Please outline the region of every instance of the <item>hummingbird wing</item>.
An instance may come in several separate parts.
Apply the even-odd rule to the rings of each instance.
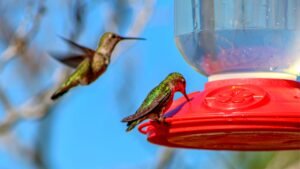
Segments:
[[[80,45],[76,43],[71,40],[68,39],[61,36],[59,37],[62,39],[70,45],[75,48],[80,50],[84,54],[59,54],[51,52],[50,55],[54,56],[52,57],[64,64],[71,67],[72,68],[77,68],[80,63],[86,58],[91,58],[94,56],[95,52],[95,51],[91,49]]]
[[[143,117],[151,113],[155,113],[157,111],[161,111],[156,109],[161,108],[162,108],[167,104],[170,99],[172,99],[172,92],[170,88],[166,85],[164,86],[159,86],[154,89],[150,92],[146,98],[143,103],[137,111],[136,113],[123,119],[122,122],[127,122],[134,121]]]
[[[86,58],[86,55],[82,54],[64,54],[56,53],[50,52],[52,53],[49,53],[54,59],[72,68],[77,68],[80,63]]]
[[[95,52],[94,50],[87,47],[85,47],[81,45],[80,45],[77,43],[73,41],[68,39],[61,36],[59,37],[62,39],[67,43],[73,47],[78,49],[85,53],[85,54],[89,54],[86,56],[93,56]]]

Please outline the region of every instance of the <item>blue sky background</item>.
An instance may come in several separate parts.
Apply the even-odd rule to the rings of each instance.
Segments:
[[[51,129],[51,134],[47,144],[49,145],[47,157],[55,169],[105,169],[150,168],[155,165],[161,147],[147,142],[146,137],[140,133],[136,129],[129,133],[125,133],[126,125],[119,122],[122,118],[135,112],[149,91],[170,73],[176,71],[181,73],[187,78],[187,92],[199,91],[203,89],[206,78],[193,70],[183,59],[176,47],[174,37],[173,1],[157,1],[153,15],[146,27],[140,36],[147,38],[147,41],[139,41],[119,56],[110,66],[106,73],[94,83],[86,87],[78,87],[66,95],[52,114],[44,120],[55,119]],[[43,50],[66,50],[66,46],[56,35],[68,35],[67,28],[63,26],[67,19],[64,4],[53,1],[47,1],[47,16],[43,21],[41,30],[35,40],[35,44]],[[97,22],[103,22],[105,6],[95,6],[87,15],[84,31],[77,42],[92,48],[96,45],[95,41],[101,33]],[[8,77],[12,71],[16,71],[12,66],[8,66],[3,73],[3,79],[10,78],[14,82],[10,85],[4,85],[5,90],[9,91],[14,104],[19,104],[26,100],[29,96],[21,92],[25,89],[19,86],[17,77]],[[41,124],[34,121],[27,121],[17,125],[15,132],[29,145],[37,133],[36,128]],[[0,150],[0,168],[7,169],[32,168],[30,164],[26,164],[21,160],[17,160],[12,156],[8,156],[4,146]],[[184,163],[192,165],[204,163],[208,159],[206,155],[215,154],[207,151],[193,150],[182,150]],[[49,85],[49,77],[57,67],[64,66],[53,60],[53,69],[45,73],[45,86]],[[132,93],[128,94],[121,88],[131,81],[124,76],[126,69],[133,78],[128,87]],[[15,16],[16,23],[21,19],[17,12]],[[128,71],[129,64],[134,64],[133,69]],[[122,47],[126,42],[119,43],[118,48]],[[122,99],[121,94],[127,95]],[[20,13],[25,11],[20,8]],[[176,98],[181,97],[179,93]]]

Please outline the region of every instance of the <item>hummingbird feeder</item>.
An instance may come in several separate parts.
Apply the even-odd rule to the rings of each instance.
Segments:
[[[167,125],[153,121],[146,122],[139,126],[139,131],[147,136],[149,141],[156,144],[172,147],[184,148],[224,150],[285,150],[300,149],[300,84],[297,80],[300,70],[300,0],[291,0],[287,1],[279,0],[258,1],[238,0],[175,0],[175,38],[177,46],[188,63],[202,74],[208,76],[208,81],[203,91],[191,93],[189,102],[183,97],[173,102],[169,111],[165,113]]]

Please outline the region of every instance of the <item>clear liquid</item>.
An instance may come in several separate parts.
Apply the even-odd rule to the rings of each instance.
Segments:
[[[278,72],[292,74],[298,76],[300,69],[300,31],[286,30],[267,30],[252,29],[248,30],[231,30],[209,31],[194,32],[177,36],[175,37],[177,46],[184,57],[192,66],[204,75],[210,75],[224,73],[249,72]]]

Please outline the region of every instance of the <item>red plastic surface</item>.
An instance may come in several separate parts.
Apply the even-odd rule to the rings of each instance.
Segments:
[[[151,121],[141,124],[139,127],[140,132],[147,135],[150,142],[161,145],[172,147],[203,149],[226,150],[283,150],[300,149],[300,83],[288,80],[268,79],[232,79],[230,80],[222,80],[207,83],[203,92],[196,92],[188,95],[192,101],[186,102],[185,98],[181,98],[173,102],[172,106],[165,115],[169,125],[158,124],[157,122]]]

